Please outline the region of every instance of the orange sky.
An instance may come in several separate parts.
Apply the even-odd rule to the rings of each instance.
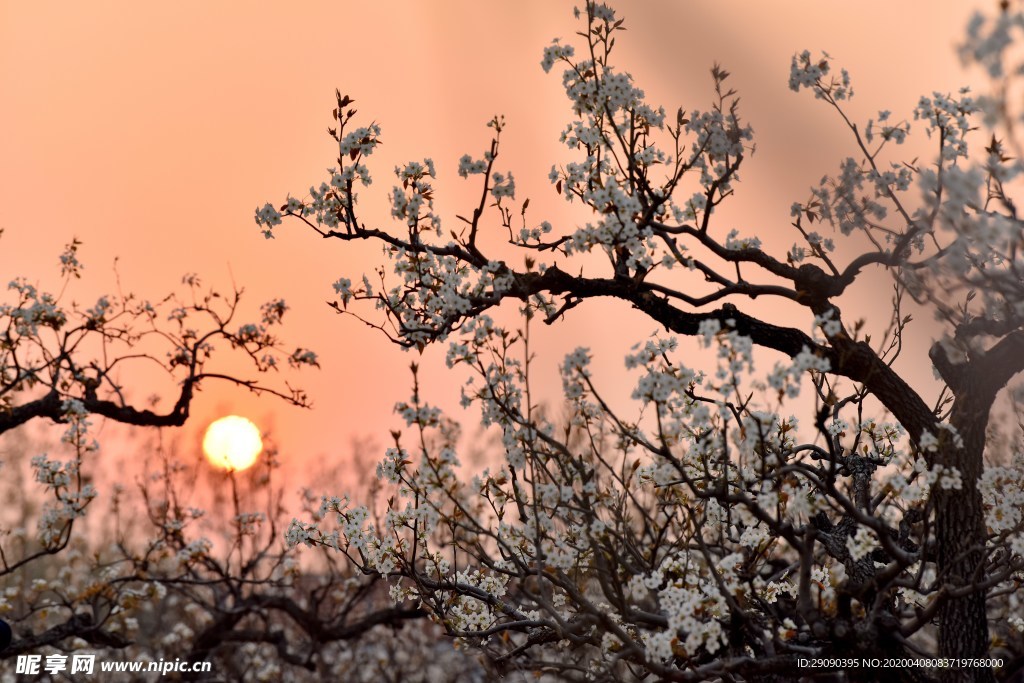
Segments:
[[[568,114],[558,75],[541,72],[541,50],[554,37],[572,38],[571,3],[538,0],[495,3],[450,0],[441,2],[221,3],[10,2],[0,5],[0,185],[0,267],[7,278],[22,274],[58,288],[56,257],[72,236],[82,239],[86,276],[73,295],[86,303],[114,287],[113,258],[125,288],[154,299],[178,287],[182,274],[195,271],[212,285],[228,290],[233,280],[246,287],[249,308],[280,295],[294,308],[286,318],[286,339],[319,351],[324,370],[289,378],[307,388],[316,406],[305,412],[225,387],[208,386],[197,401],[193,430],[225,412],[241,413],[274,432],[299,483],[319,464],[345,458],[352,438],[373,435],[383,444],[397,421],[390,408],[408,395],[408,355],[353,320],[333,315],[324,305],[338,276],[357,277],[378,263],[379,251],[323,242],[297,225],[284,225],[275,241],[264,241],[252,219],[253,208],[320,183],[336,152],[326,134],[336,86],[356,99],[360,114],[381,124],[385,145],[370,161],[376,184],[361,199],[368,212],[385,205],[395,163],[432,156],[440,171],[438,204],[451,223],[472,198],[471,185],[455,176],[456,160],[464,153],[480,154],[489,140],[486,120],[501,112],[509,122],[499,169],[515,172],[519,199],[530,197],[533,220],[572,221],[545,177],[553,162],[566,160],[557,140]],[[869,2],[862,3],[717,1],[668,2],[615,2],[629,29],[620,39],[618,64],[632,72],[652,103],[705,109],[710,102],[709,66],[716,60],[730,70],[757,139],[757,153],[746,168],[730,218],[743,232],[774,236],[788,227],[790,205],[852,149],[838,119],[806,93],[797,96],[786,88],[790,55],[798,49],[827,50],[852,73],[857,94],[851,109],[860,121],[887,107],[897,119],[910,112],[922,92],[953,91],[976,75],[963,73],[952,49],[975,2]],[[570,338],[541,332],[547,370],[554,369],[562,352],[582,343],[595,347],[611,387],[624,381],[620,351],[655,328],[615,308],[614,330],[637,326],[627,337],[609,333],[608,309],[582,307],[573,312]],[[448,404],[458,397],[439,348],[424,359],[427,397]],[[861,291],[865,302],[887,293]],[[152,389],[136,385],[135,396],[146,397]]]

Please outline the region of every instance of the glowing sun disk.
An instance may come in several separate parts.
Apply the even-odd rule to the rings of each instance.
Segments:
[[[202,444],[203,450],[211,464],[224,469],[243,470],[253,465],[263,447],[259,430],[253,422],[241,416],[228,416],[212,422],[207,429]]]

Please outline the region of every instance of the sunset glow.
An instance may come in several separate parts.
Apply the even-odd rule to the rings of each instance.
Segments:
[[[527,0],[512,2],[318,0],[308,3],[76,2],[0,2],[0,382],[0,682],[115,672],[195,680],[418,680],[445,683],[524,678],[619,681],[893,680],[932,683],[1024,683],[1024,48],[1024,0],[846,3],[695,0]]]
[[[2,248],[5,273],[59,278],[54,254],[77,236],[88,271],[75,290],[77,298],[91,301],[114,288],[113,258],[123,287],[142,297],[160,297],[186,273],[198,273],[211,288],[227,289],[233,280],[246,287],[246,306],[281,297],[292,306],[282,338],[318,351],[325,371],[293,379],[318,405],[310,412],[267,401],[265,406],[226,385],[205,384],[196,415],[210,421],[219,402],[275,419],[275,438],[292,451],[300,472],[351,439],[389,433],[394,402],[407,398],[408,360],[374,330],[328,314],[322,300],[340,276],[355,280],[378,264],[380,253],[367,251],[362,259],[291,224],[277,240],[265,240],[253,222],[253,209],[282,192],[305,190],[338,153],[327,134],[337,86],[355,99],[359,114],[382,125],[384,143],[372,160],[376,179],[364,196],[367,225],[388,228],[394,166],[430,156],[438,165],[437,199],[452,228],[477,203],[476,186],[456,174],[462,154],[479,154],[489,139],[487,121],[500,112],[509,122],[500,164],[513,172],[522,198],[530,197],[530,220],[571,229],[585,222],[546,179],[552,165],[568,161],[559,138],[570,115],[558,73],[543,73],[542,50],[554,37],[571,38],[572,3],[401,3],[391,0],[368,3],[314,2],[302,13],[303,31],[281,31],[296,21],[296,9],[273,2],[243,14],[222,3],[61,3],[5,3],[0,13],[0,79],[5,105],[0,114]],[[790,206],[852,150],[820,108],[789,91],[786,82],[793,51],[826,49],[850,69],[860,87],[853,103],[859,121],[887,108],[904,117],[922,92],[955,92],[966,80],[952,43],[980,1],[935,3],[935,11],[923,12],[917,3],[887,3],[884,12],[853,12],[832,3],[746,3],[723,15],[720,3],[615,2],[634,39],[616,46],[623,69],[633,72],[651,99],[669,108],[706,108],[713,93],[708,69],[717,61],[728,69],[760,142],[733,205],[719,208],[736,226],[763,225],[764,237],[786,233]],[[567,318],[575,333],[536,330],[534,343],[553,363],[575,348],[575,336],[590,339],[606,382],[629,388],[632,381],[616,357],[633,343],[628,323],[608,331],[608,308],[579,306]],[[440,387],[455,380],[444,364],[422,364],[422,382]],[[204,209],[184,219],[181,210],[156,210],[169,199]],[[447,409],[458,407],[458,392],[437,391],[433,400]],[[890,293],[866,286],[854,293],[870,305]],[[534,389],[558,401],[558,373]],[[139,394],[173,392],[173,385],[132,385]],[[359,60],[339,60],[339,26],[357,26],[344,31],[345,53]],[[487,212],[488,237],[502,238],[495,214]],[[680,58],[680,26],[700,26],[686,36],[685,58]],[[912,31],[943,40],[908,41]],[[372,388],[366,391],[337,391],[339,384]],[[421,100],[410,114],[410,88]],[[301,263],[301,276],[281,266]]]
[[[243,470],[254,464],[263,447],[259,430],[253,422],[241,416],[229,416],[219,419],[210,424],[203,439],[203,450],[210,463],[222,469]]]

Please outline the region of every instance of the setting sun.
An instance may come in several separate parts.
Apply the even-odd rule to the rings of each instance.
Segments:
[[[253,465],[263,447],[259,430],[253,422],[241,416],[229,416],[219,419],[210,424],[203,439],[203,450],[211,464],[224,469],[243,470]]]

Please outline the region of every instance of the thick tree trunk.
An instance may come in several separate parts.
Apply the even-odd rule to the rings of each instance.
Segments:
[[[962,587],[985,578],[977,570],[983,559],[981,550],[967,550],[981,538],[977,529],[975,512],[977,508],[972,502],[953,495],[944,495],[945,501],[937,506],[936,520],[938,528],[939,570],[948,585]],[[950,599],[939,609],[939,656],[946,658],[986,658],[989,653],[989,637],[986,610],[986,591],[979,590],[966,596]],[[991,669],[967,667],[959,671],[952,669],[945,671],[942,680],[952,682],[995,681]]]
[[[954,403],[951,421],[963,440],[963,447],[958,449],[945,434],[936,463],[957,468],[961,474],[962,486],[960,490],[936,490],[935,497],[939,577],[943,584],[953,587],[968,587],[985,579],[983,543],[986,531],[982,501],[977,482],[982,473],[986,430],[991,402],[967,392]],[[988,658],[990,646],[986,609],[986,590],[977,590],[965,596],[948,600],[939,610],[939,657],[955,659]],[[991,668],[965,666],[943,670],[941,680],[947,682],[994,682],[995,678]]]

